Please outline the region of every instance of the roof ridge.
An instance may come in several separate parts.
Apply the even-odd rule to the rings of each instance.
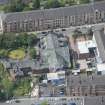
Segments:
[[[26,13],[39,12],[41,12],[53,10],[53,11],[56,10],[69,8],[73,8],[85,6],[89,6],[90,4],[90,6],[94,4],[91,3],[86,3],[88,4],[82,4],[70,6],[64,7],[55,8],[45,9],[33,10],[29,11],[15,12],[4,13],[8,15],[9,14],[16,14],[19,13],[17,14]],[[101,3],[105,3],[105,1],[101,1],[99,2],[95,2],[94,5],[101,4]]]

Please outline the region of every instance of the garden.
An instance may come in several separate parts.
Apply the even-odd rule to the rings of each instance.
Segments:
[[[22,96],[28,95],[30,93],[31,89],[31,85],[30,84],[32,80],[30,79],[32,78],[27,77],[18,79],[15,81],[13,81],[9,74],[5,69],[3,65],[3,64],[0,63],[0,100],[4,100],[12,97],[13,96],[17,97]]]
[[[24,59],[27,54],[28,53],[30,57],[30,58],[35,59],[36,55],[36,53],[35,46],[38,40],[36,34],[30,33],[31,34],[23,33],[19,33],[18,35],[14,33],[6,33],[1,35],[0,36],[0,58],[9,58],[15,60],[20,60]]]
[[[9,55],[9,58],[13,59],[20,60],[24,59],[25,55],[25,51],[21,49],[15,49],[17,50],[10,51],[8,57]]]

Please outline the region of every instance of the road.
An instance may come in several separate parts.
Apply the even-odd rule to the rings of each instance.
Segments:
[[[30,99],[19,99],[20,101],[21,102],[17,103],[13,101],[10,103],[5,103],[7,102],[1,103],[0,104],[1,105],[33,105],[31,104],[35,103],[35,99],[28,98]]]
[[[86,96],[88,97],[53,97],[43,98],[38,101],[41,102],[44,100],[47,100],[50,104],[51,105],[65,105],[63,104],[68,105],[70,105],[67,103],[76,103],[76,105],[105,105],[105,96],[99,96],[95,97],[91,96]],[[0,103],[0,105],[33,105],[31,104],[38,105],[36,104],[35,103],[35,99],[34,98],[32,99],[28,98],[30,99],[24,99],[20,101],[22,102],[18,103],[13,103],[9,104],[5,103]]]
[[[105,27],[105,23],[100,23],[96,24],[87,25],[77,26],[72,26],[68,28],[64,28],[66,29],[66,32],[63,33],[69,36],[71,32],[72,34],[75,29],[79,29],[83,32],[86,32],[86,27],[87,29],[92,27],[94,30],[94,27],[97,28]],[[60,30],[62,29],[57,29]]]
[[[76,105],[84,105],[84,98],[82,97],[47,97],[45,98],[46,97],[34,100],[36,99],[32,98],[27,99],[29,98],[25,99],[19,99],[20,101],[20,103],[13,102],[9,103],[0,103],[0,105],[34,105],[32,104],[37,105],[39,104],[37,103],[41,103],[46,100],[50,105],[63,105],[69,103],[76,103]]]

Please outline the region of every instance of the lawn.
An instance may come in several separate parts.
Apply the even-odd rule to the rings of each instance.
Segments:
[[[25,56],[25,51],[22,49],[19,49],[15,50],[9,52],[9,57],[12,59],[18,60],[22,60]]]
[[[29,93],[31,90],[30,79],[26,78],[22,78],[24,79],[20,79],[17,84],[14,85],[13,95],[16,96],[23,96],[27,94],[29,94]]]
[[[3,11],[4,9],[4,5],[0,5],[0,11]]]

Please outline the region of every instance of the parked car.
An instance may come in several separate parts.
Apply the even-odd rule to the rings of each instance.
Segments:
[[[66,31],[66,29],[62,29],[62,31]]]
[[[20,100],[15,100],[16,103],[20,103]]]
[[[67,105],[76,105],[76,103],[70,103]]]

